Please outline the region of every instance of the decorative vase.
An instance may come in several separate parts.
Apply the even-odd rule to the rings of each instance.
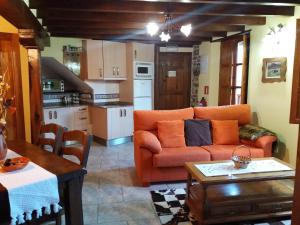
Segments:
[[[4,134],[3,135],[4,128],[5,127],[0,125],[0,160],[2,160],[6,157],[7,153],[7,147]]]

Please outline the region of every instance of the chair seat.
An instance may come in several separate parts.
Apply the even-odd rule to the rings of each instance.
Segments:
[[[186,162],[199,161],[210,161],[210,154],[206,150],[201,147],[184,147],[180,148],[163,148],[161,152],[158,154],[154,154],[153,159],[153,165],[156,167],[177,167],[184,166],[185,161]]]

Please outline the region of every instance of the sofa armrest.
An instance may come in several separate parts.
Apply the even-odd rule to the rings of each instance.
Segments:
[[[134,133],[134,140],[138,147],[142,147],[147,149],[153,153],[153,154],[157,154],[161,152],[162,150],[161,144],[160,143],[157,137],[152,133],[148,131],[138,131]]]
[[[264,156],[267,157],[271,157],[272,155],[272,146],[275,141],[277,141],[277,137],[268,135],[264,136],[263,136],[254,141],[249,140],[241,139],[241,143],[244,144],[248,145],[253,147],[260,148],[264,149],[265,153]]]

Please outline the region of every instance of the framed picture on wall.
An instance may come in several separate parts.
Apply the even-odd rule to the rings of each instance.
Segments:
[[[263,72],[262,77],[262,81],[263,83],[282,82],[286,81],[287,60],[287,58],[285,57],[279,57],[277,58],[264,58],[263,61],[263,69],[262,67]]]

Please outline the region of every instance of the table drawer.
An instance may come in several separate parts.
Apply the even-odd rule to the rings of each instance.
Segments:
[[[229,206],[215,206],[211,207],[210,212],[210,216],[231,216],[238,215],[242,213],[247,213],[252,211],[252,208],[250,204],[249,205],[245,205]]]
[[[276,212],[287,211],[292,210],[292,205],[293,205],[292,201],[286,201],[282,202],[277,202],[261,203],[257,205],[257,211],[262,212]]]

